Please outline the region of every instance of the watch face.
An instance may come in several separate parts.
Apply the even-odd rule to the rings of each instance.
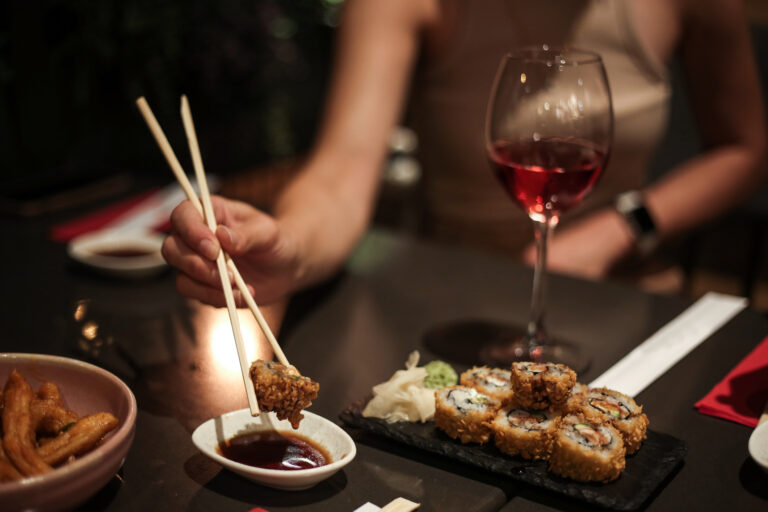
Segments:
[[[637,224],[641,234],[655,234],[656,232],[655,224],[648,211],[642,204],[631,211]]]
[[[658,240],[655,223],[650,213],[644,205],[642,195],[636,191],[631,191],[617,197],[615,205],[617,210],[624,216],[634,235],[635,241],[637,248],[641,254],[648,254],[657,246]]]

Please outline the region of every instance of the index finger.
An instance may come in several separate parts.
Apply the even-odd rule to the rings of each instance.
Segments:
[[[174,232],[178,234],[188,247],[198,252],[207,259],[214,260],[218,255],[220,248],[218,240],[205,223],[202,216],[195,208],[190,201],[185,200],[176,207],[171,214],[171,227]]]

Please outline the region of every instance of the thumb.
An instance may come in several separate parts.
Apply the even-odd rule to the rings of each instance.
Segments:
[[[241,255],[247,252],[268,250],[274,246],[277,240],[278,234],[277,226],[274,219],[266,215],[262,215],[255,218],[250,218],[248,222],[238,224],[237,226],[229,226],[222,224],[217,227],[216,235],[223,249],[231,255]]]

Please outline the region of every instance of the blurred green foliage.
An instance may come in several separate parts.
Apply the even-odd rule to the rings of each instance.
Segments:
[[[332,55],[332,38],[340,0],[5,0],[0,6],[0,180],[57,169],[102,168],[104,173],[124,170],[155,173],[164,164],[133,103],[138,96],[145,95],[183,162],[188,163],[178,107],[181,92],[189,96],[207,170],[225,174],[305,151],[311,142],[318,120]]]

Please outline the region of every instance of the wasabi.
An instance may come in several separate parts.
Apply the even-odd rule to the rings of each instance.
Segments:
[[[438,360],[434,360],[424,366],[427,372],[427,376],[424,380],[424,387],[431,389],[440,389],[446,386],[456,385],[458,381],[458,376],[455,370],[446,362]]]

